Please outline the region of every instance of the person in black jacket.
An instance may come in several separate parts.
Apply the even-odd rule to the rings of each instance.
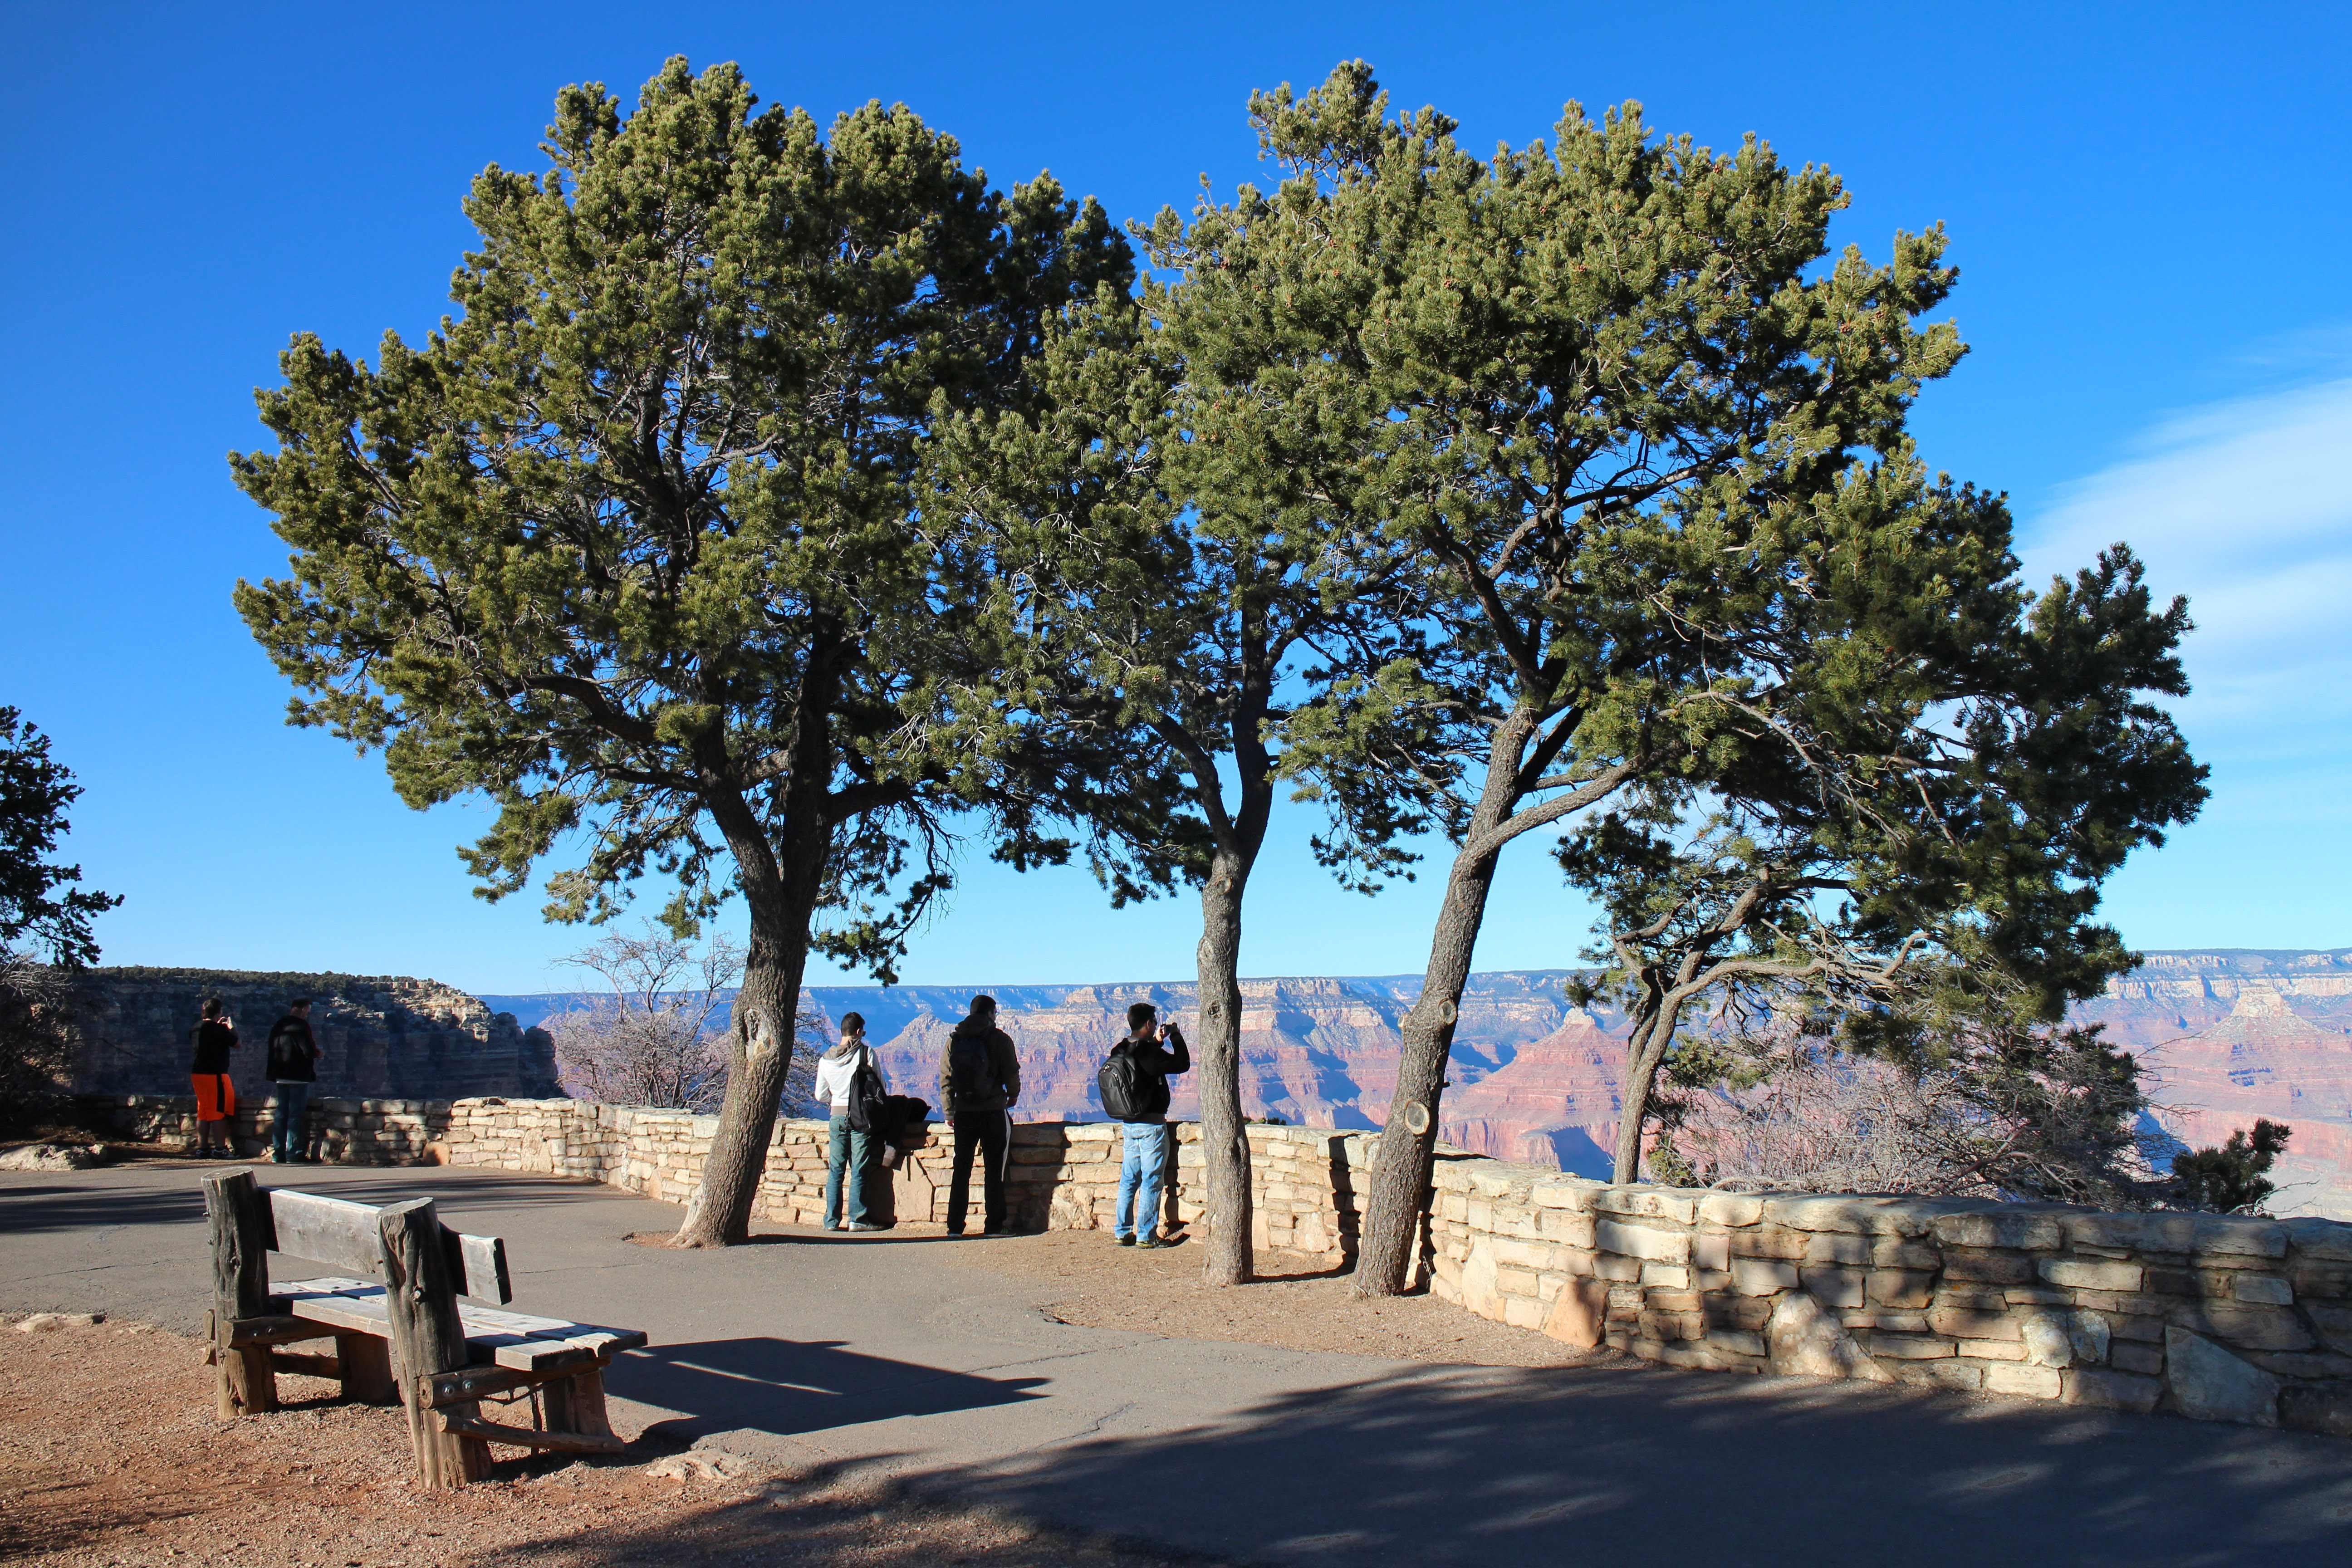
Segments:
[[[1012,1039],[995,1024],[995,999],[984,994],[972,998],[969,1016],[955,1026],[940,1060],[940,1094],[952,1129],[953,1156],[946,1230],[950,1236],[962,1236],[968,1208],[971,1169],[975,1152],[982,1156],[983,1170],[983,1236],[1002,1236],[1006,1225],[1005,1191],[1013,1109],[1020,1093],[1019,1063]]]
[[[1187,1044],[1174,1024],[1157,1025],[1155,1006],[1139,1001],[1128,1009],[1129,1034],[1113,1051],[1126,1053],[1134,1069],[1139,1099],[1129,1110],[1137,1119],[1121,1122],[1124,1149],[1114,1226],[1118,1245],[1151,1248],[1161,1246],[1158,1230],[1162,1194],[1168,1184],[1171,1150],[1166,1116],[1171,1099],[1168,1077],[1188,1071],[1192,1064]]]
[[[289,1012],[274,1025],[268,1042],[268,1071],[277,1089],[272,1163],[310,1163],[308,1157],[308,1105],[316,1079],[316,1062],[322,1054],[308,1021],[311,1002],[305,997],[290,1002]]]
[[[240,1043],[220,997],[206,997],[201,1005],[201,1019],[192,1031],[191,1079],[196,1102],[198,1144],[194,1152],[196,1157],[230,1157],[234,1152],[228,1127],[237,1106],[230,1071],[230,1054]]]

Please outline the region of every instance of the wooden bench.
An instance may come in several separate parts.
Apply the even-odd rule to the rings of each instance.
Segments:
[[[624,1448],[606,1418],[603,1375],[614,1352],[646,1343],[646,1334],[460,1303],[460,1296],[505,1306],[512,1296],[502,1239],[460,1234],[441,1226],[431,1200],[416,1199],[379,1207],[302,1192],[260,1187],[250,1172],[208,1173],[203,1178],[213,1250],[215,1302],[207,1320],[208,1361],[216,1367],[217,1414],[224,1418],[278,1407],[275,1376],[279,1371],[337,1378],[346,1397],[405,1406],[421,1479],[429,1488],[455,1488],[488,1473],[490,1443],[562,1452],[616,1453]],[[333,1277],[271,1285],[267,1258],[273,1249],[371,1278]],[[530,1428],[483,1416],[482,1402],[522,1403],[532,1406]],[[335,1342],[331,1355],[289,1352],[282,1346],[323,1339]]]

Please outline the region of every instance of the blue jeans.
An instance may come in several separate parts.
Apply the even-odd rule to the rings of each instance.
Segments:
[[[274,1152],[284,1162],[301,1157],[308,1146],[307,1127],[309,1100],[315,1085],[310,1081],[279,1081],[275,1085],[277,1095],[274,1118],[273,1141]]]
[[[865,1223],[869,1215],[864,1189],[872,1147],[868,1134],[850,1130],[845,1113],[832,1115],[828,1126],[828,1171],[824,1194],[824,1225],[828,1229],[841,1217],[845,1167],[848,1170],[848,1207],[846,1218],[849,1223]]]
[[[1121,1124],[1124,1150],[1114,1221],[1116,1234],[1120,1237],[1157,1235],[1162,1194],[1166,1184],[1170,1126],[1164,1122],[1129,1122]]]

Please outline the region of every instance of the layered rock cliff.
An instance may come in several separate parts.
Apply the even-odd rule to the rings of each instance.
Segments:
[[[2145,1062],[2164,1128],[2200,1147],[2263,1115],[2294,1127],[2275,1212],[2352,1215],[2352,950],[2327,952],[2158,952],[2077,1012]],[[1607,1174],[1624,1065],[1622,1019],[1606,1009],[1571,1009],[1559,989],[1568,971],[1475,974],[1464,997],[1441,1125],[1445,1141],[1481,1153],[1597,1176]],[[1247,1114],[1349,1130],[1377,1127],[1383,1119],[1401,1050],[1400,1019],[1419,993],[1416,976],[1244,981],[1243,1089]],[[997,988],[1001,1022],[1019,1045],[1025,1085],[1018,1115],[1023,1121],[1098,1120],[1095,1072],[1136,999],[1152,1002],[1194,1034],[1195,987],[1176,983]],[[814,996],[831,1017],[859,1010],[897,1088],[933,1100],[940,1049],[971,996],[968,989],[818,987]],[[562,998],[491,998],[532,1022]],[[1177,1116],[1196,1114],[1198,1091],[1180,1079],[1172,1102]]]
[[[2199,1146],[2221,1142],[2233,1129],[2249,1127],[2258,1116],[2286,1122],[2294,1130],[2286,1153],[2273,1174],[2282,1190],[2272,1210],[2352,1217],[2352,952],[2235,951],[2150,953],[2140,970],[2112,984],[2107,994],[2080,1009],[2081,1017],[2104,1024],[2111,1039],[2129,1046],[2140,1058],[2163,1126],[2185,1142]]]
[[[220,996],[241,1036],[231,1075],[241,1098],[267,1095],[266,1044],[269,1029],[297,995],[312,999],[311,1027],[324,1053],[319,1063],[319,1093],[341,1097],[442,1100],[480,1095],[547,1096],[558,1094],[552,1043],[544,1030],[520,1027],[511,1014],[494,1014],[478,999],[429,979],[125,967],[92,969],[82,977],[75,1089],[94,1094],[188,1094],[189,1038],[205,996]]]

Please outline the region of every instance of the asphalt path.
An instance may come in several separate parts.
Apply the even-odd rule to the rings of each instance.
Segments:
[[[651,1345],[616,1360],[608,1383],[624,1427],[645,1425],[649,1446],[721,1447],[793,1474],[885,1473],[922,1489],[1180,1552],[1252,1562],[1360,1565],[1761,1564],[2331,1564],[2352,1563],[2352,1441],[1848,1384],[1640,1370],[1449,1367],[1073,1327],[1042,1310],[1049,1286],[941,1260],[939,1250],[1024,1245],[896,1233],[854,1237],[789,1228],[726,1252],[675,1252],[624,1239],[675,1228],[677,1209],[599,1185],[476,1170],[260,1166],[258,1179],[371,1202],[430,1195],[454,1226],[506,1237],[519,1310],[648,1331]],[[100,1311],[194,1332],[210,1289],[198,1164],[144,1162],[69,1174],[0,1173],[0,1310]],[[278,1279],[320,1271],[297,1259],[272,1258]],[[617,1564],[631,1554],[625,1533],[602,1543]]]

